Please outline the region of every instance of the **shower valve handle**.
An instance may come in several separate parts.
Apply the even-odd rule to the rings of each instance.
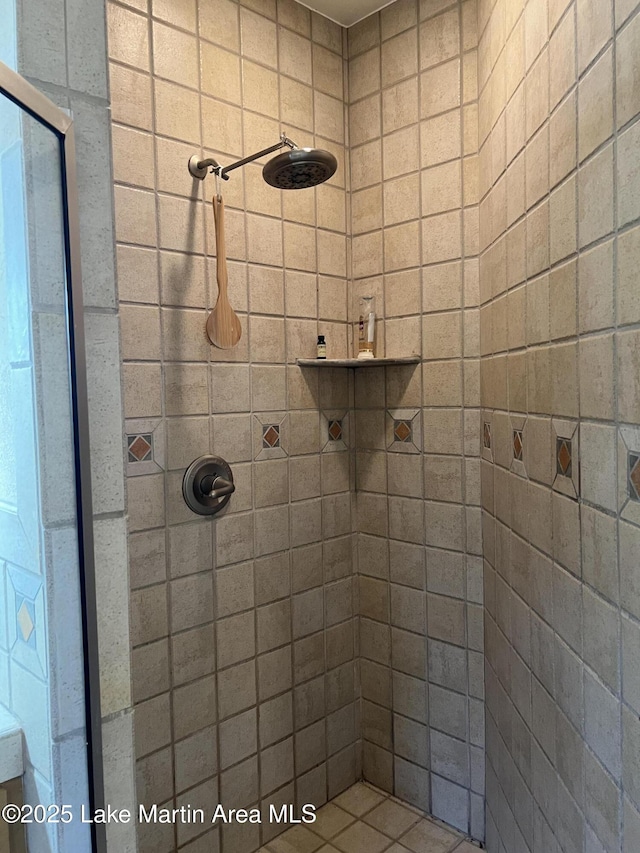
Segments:
[[[213,515],[221,510],[228,504],[231,495],[236,489],[232,472],[230,467],[224,459],[210,455],[200,457],[193,461],[186,471],[183,479],[182,490],[185,501],[191,510],[200,515]]]
[[[235,484],[221,476],[216,476],[212,481],[210,485],[205,481],[210,478],[204,478],[201,484],[201,488],[204,493],[207,493],[207,488],[211,488],[208,492],[208,498],[217,499],[226,495],[231,495],[235,490]]]

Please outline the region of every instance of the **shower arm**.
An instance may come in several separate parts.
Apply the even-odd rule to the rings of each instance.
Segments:
[[[288,147],[293,150],[297,149],[297,145],[282,132],[280,141],[276,144],[247,157],[239,160],[224,168],[214,158],[210,158],[200,161],[195,154],[190,159],[188,165],[189,171],[192,176],[202,180],[206,177],[208,168],[211,168],[211,173],[216,175],[223,180],[229,180],[228,173],[233,170],[270,154],[284,147]]]

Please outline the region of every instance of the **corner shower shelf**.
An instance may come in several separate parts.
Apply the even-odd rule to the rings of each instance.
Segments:
[[[296,362],[299,367],[313,367],[322,368],[343,367],[354,368],[367,367],[392,366],[418,364],[421,360],[419,355],[412,355],[412,356],[396,358],[385,358],[363,359],[352,358],[346,359],[320,359],[298,358]]]

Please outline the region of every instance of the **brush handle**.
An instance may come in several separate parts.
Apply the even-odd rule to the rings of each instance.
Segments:
[[[218,299],[228,300],[227,293],[228,277],[225,247],[224,224],[224,203],[222,197],[214,196],[213,201],[213,206],[215,223],[216,243],[216,271],[219,294]]]

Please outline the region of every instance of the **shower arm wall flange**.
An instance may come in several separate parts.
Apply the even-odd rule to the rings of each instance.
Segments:
[[[188,165],[190,175],[203,181],[206,176],[209,168],[211,168],[211,174],[215,174],[220,178],[224,180],[229,180],[228,172],[268,155],[284,147],[288,147],[293,150],[297,149],[297,145],[282,132],[280,141],[276,144],[247,157],[237,161],[228,166],[223,168],[215,159],[211,158],[203,160],[199,160],[197,155],[193,155],[189,160]]]

